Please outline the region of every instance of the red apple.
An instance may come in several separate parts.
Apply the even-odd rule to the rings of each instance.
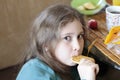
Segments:
[[[98,25],[97,21],[94,19],[90,19],[88,22],[88,27],[92,29],[97,29]]]

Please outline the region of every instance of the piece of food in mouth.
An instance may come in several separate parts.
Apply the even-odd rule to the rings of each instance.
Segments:
[[[91,60],[91,61],[95,62],[95,60],[93,58],[81,55],[79,56],[73,56],[72,59],[73,62],[79,64],[80,60],[84,58],[87,59]]]

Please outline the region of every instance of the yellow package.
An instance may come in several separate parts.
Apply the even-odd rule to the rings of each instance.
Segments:
[[[116,44],[120,44],[120,26],[114,26],[116,27],[112,27],[111,30],[110,30],[108,35],[107,35],[105,40],[104,43],[107,44],[111,43]]]
[[[108,46],[106,47],[110,50],[113,50],[115,53],[120,55],[120,26],[115,26],[117,27],[112,27],[109,33],[106,37],[105,41],[103,42]]]

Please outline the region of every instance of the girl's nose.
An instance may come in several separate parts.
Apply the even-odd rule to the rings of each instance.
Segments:
[[[75,51],[79,51],[80,49],[80,47],[79,40],[75,40],[73,43],[73,50]]]

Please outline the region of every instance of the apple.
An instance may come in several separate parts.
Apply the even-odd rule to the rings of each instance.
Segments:
[[[98,24],[96,20],[94,19],[90,19],[88,22],[88,27],[95,30],[96,29],[98,28]]]

